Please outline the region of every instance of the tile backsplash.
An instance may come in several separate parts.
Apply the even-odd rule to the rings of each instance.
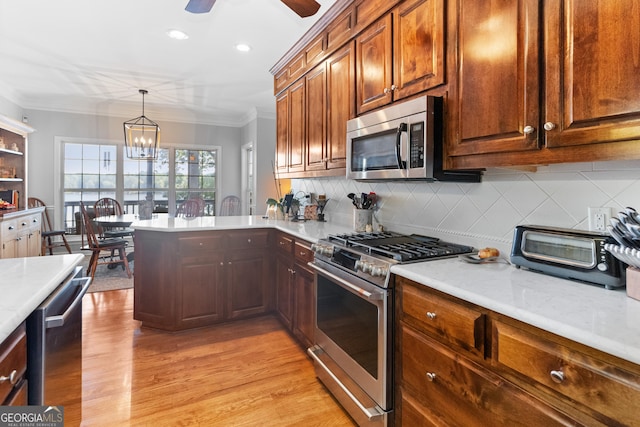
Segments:
[[[329,199],[325,212],[327,220],[347,225],[352,225],[353,204],[346,194],[375,192],[380,199],[374,215],[374,229],[379,223],[387,229],[404,233],[413,233],[433,236],[479,247],[494,246],[507,254],[511,247],[513,228],[519,224],[534,224],[588,230],[588,207],[611,207],[613,215],[628,205],[640,210],[640,161],[609,162],[567,164],[538,167],[536,171],[522,171],[514,169],[490,169],[485,172],[481,183],[424,182],[361,182],[339,178],[295,179],[291,181],[292,190],[325,195]]]

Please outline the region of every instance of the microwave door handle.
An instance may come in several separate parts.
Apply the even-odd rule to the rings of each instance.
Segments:
[[[401,123],[398,127],[396,137],[396,152],[398,169],[406,169],[406,162],[402,160],[401,149],[401,138],[402,134],[407,132],[407,123]]]

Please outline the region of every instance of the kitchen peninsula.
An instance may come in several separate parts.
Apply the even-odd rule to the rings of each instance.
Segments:
[[[516,413],[527,422],[548,421],[602,425],[619,422],[632,426],[634,414],[628,411],[640,396],[640,301],[628,298],[624,290],[610,290],[515,268],[506,262],[479,265],[462,263],[458,258],[394,265],[396,306],[396,421],[410,426],[413,421],[424,422],[423,413],[444,420],[449,413],[473,420],[499,418],[506,422]],[[278,256],[278,246],[290,239],[309,244],[330,234],[349,232],[349,228],[329,223],[280,221],[247,217],[161,218],[136,223],[136,252],[134,317],[150,327],[171,331],[193,328],[279,310],[276,303],[281,284],[274,267]],[[424,383],[424,372],[430,372],[435,380]]]

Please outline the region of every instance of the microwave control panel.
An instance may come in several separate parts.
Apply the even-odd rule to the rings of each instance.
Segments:
[[[410,123],[409,142],[410,151],[409,154],[410,157],[409,162],[409,168],[420,168],[424,167],[425,145],[425,140],[424,142],[425,134],[424,130],[425,122]]]

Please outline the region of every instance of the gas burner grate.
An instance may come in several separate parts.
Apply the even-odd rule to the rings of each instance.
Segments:
[[[346,247],[351,247],[357,250],[368,254],[381,256],[401,262],[410,262],[456,255],[473,252],[472,247],[441,241],[437,238],[415,235],[406,235],[390,232],[372,232],[368,233],[346,234],[329,236],[329,240]]]

